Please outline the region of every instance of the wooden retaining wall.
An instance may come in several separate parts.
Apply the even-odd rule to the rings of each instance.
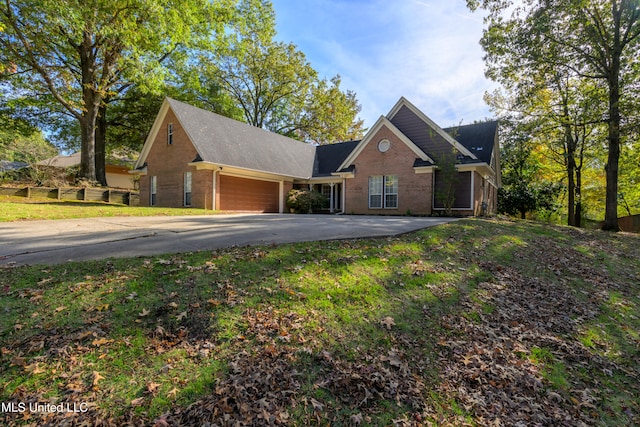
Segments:
[[[618,223],[621,230],[627,232],[640,233],[640,214],[636,214],[638,215],[634,215],[618,218]]]
[[[52,188],[48,187],[24,187],[20,188],[6,187],[0,187],[0,195],[24,197],[31,198],[29,197],[49,198],[59,200],[101,201],[102,202],[124,204],[134,206],[139,206],[139,193],[135,191],[98,188],[85,188],[63,187]]]

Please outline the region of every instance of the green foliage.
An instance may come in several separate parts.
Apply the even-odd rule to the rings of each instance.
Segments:
[[[184,2],[174,2],[162,0],[101,0],[90,2],[70,2],[58,0],[40,1],[23,0],[5,2],[0,13],[0,25],[5,28],[0,34],[0,62],[15,64],[16,71],[11,75],[10,84],[19,91],[16,96],[27,99],[36,94],[46,93],[49,104],[40,107],[58,113],[62,110],[77,121],[80,129],[82,160],[82,175],[89,180],[96,179],[96,154],[104,164],[104,147],[96,146],[95,129],[100,112],[104,118],[105,103],[134,83],[142,84],[148,92],[162,84],[168,75],[162,61],[181,47],[209,43],[212,34],[227,17],[225,13],[226,2],[211,2],[207,0],[192,0]]]
[[[451,150],[440,155],[434,158],[435,163],[437,167],[437,183],[435,189],[435,199],[444,206],[446,215],[451,216],[453,207],[455,203],[455,193],[457,184],[459,180],[458,172],[456,166],[457,152],[453,147]]]
[[[213,94],[212,104],[221,94],[234,100],[235,110],[241,111],[245,121],[249,124],[291,137],[321,144],[361,138],[364,132],[362,120],[355,118],[360,110],[354,91],[342,92],[340,76],[336,76],[329,80],[320,78],[303,53],[294,44],[275,41],[275,14],[271,3],[261,0],[244,0],[239,2],[234,21],[228,26],[226,35],[219,40],[212,52],[202,52],[199,67],[203,73],[199,99],[205,104]],[[206,91],[212,88],[218,89],[214,94]]]
[[[489,12],[485,20],[488,26],[481,40],[481,44],[486,53],[487,75],[515,94],[519,100],[533,99],[538,101],[541,87],[553,90],[553,96],[547,98],[537,111],[555,118],[561,135],[558,139],[565,148],[570,224],[578,224],[581,206],[580,171],[585,138],[589,138],[594,124],[605,123],[606,129],[595,143],[606,147],[606,162],[602,165],[606,174],[605,229],[617,231],[619,166],[621,148],[632,127],[626,124],[636,122],[640,111],[634,99],[640,70],[637,64],[637,53],[640,48],[640,11],[636,0],[612,0],[607,2],[595,0],[575,1],[556,0],[541,2],[528,2],[512,9],[512,2],[500,0],[468,0],[467,4],[473,10],[481,8]],[[537,132],[544,132],[544,125]],[[571,218],[574,210],[577,218]]]
[[[559,211],[558,198],[560,193],[564,187],[561,183],[555,182],[543,182],[534,183],[518,182],[500,188],[498,192],[498,212],[510,215],[520,214],[520,217],[524,219],[527,212],[533,212],[537,211],[544,216]]]
[[[314,191],[293,189],[288,192],[286,202],[288,208],[293,209],[297,213],[311,213],[326,208],[328,205],[328,201],[326,197],[320,193]]]

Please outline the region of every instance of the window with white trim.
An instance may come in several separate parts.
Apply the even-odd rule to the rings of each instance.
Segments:
[[[183,200],[184,206],[191,206],[192,202],[192,172],[185,172],[184,175],[184,198]]]
[[[388,208],[398,208],[398,181],[397,176],[393,175],[389,176],[369,176],[369,208],[373,209]]]
[[[385,176],[384,178],[385,186],[384,184],[385,202],[385,208],[398,208],[398,183],[397,176],[393,176]]]
[[[383,189],[383,176],[369,176],[369,208],[382,208],[383,206],[382,197]]]
[[[151,176],[150,179],[150,206],[156,206],[157,202],[157,176]]]
[[[169,123],[167,126],[167,141],[168,145],[172,145],[173,143],[173,123]]]

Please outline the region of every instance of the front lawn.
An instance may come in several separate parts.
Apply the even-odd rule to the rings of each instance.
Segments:
[[[0,403],[26,406],[26,410],[4,411],[2,425],[78,425],[91,419],[92,425],[237,425],[372,425],[376,426],[449,425],[595,425],[636,425],[640,424],[640,237],[628,234],[611,234],[517,221],[465,220],[397,237],[240,248],[177,255],[67,264],[53,267],[20,267],[0,270]],[[68,404],[78,412],[29,411],[29,403]]]
[[[28,220],[51,220],[81,218],[125,216],[155,216],[206,215],[222,212],[193,208],[140,207],[98,202],[70,201],[60,201],[49,199],[28,198],[12,196],[0,196],[0,222]]]

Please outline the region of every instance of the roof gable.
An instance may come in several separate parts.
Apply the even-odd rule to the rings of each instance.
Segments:
[[[167,97],[158,115],[136,165],[136,169],[143,165],[168,111],[172,110],[198,153],[199,161],[212,163],[222,166],[231,166],[244,169],[272,173],[297,178],[307,178],[312,177],[315,153],[315,147],[305,143],[210,112]]]
[[[341,170],[349,167],[383,126],[387,127],[392,132],[417,155],[415,156],[425,162],[434,163],[433,159],[422,150],[390,121],[386,117],[381,116],[365,136],[342,163],[338,170]]]
[[[402,96],[393,108],[392,108],[387,117],[392,123],[424,152],[431,157],[438,157],[454,148],[462,155],[477,161],[477,157],[463,145]]]

